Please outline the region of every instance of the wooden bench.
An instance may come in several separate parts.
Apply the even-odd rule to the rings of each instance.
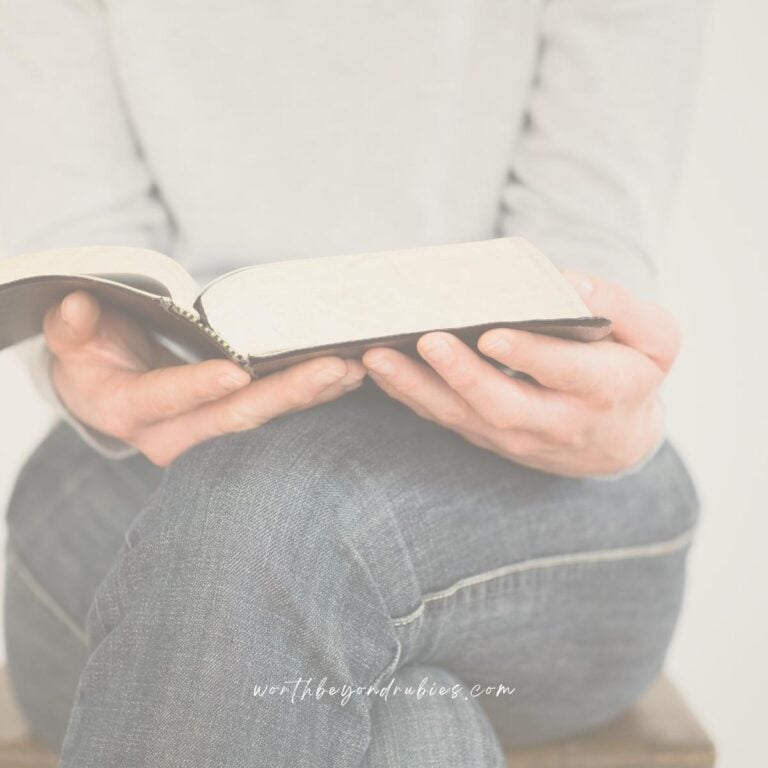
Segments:
[[[507,754],[508,768],[652,768],[657,766],[667,768],[712,768],[715,758],[713,745],[670,682],[662,677],[645,695],[631,711],[616,721],[590,734],[561,743]],[[0,669],[0,768],[53,768],[56,764],[56,757],[30,740],[25,726],[13,703],[5,671]]]

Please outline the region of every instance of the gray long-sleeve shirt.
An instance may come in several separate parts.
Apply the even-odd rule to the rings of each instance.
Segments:
[[[155,247],[174,255],[195,273],[208,275],[259,261],[480,239],[499,233],[526,235],[555,261],[617,278],[641,291],[649,290],[652,254],[682,149],[702,0],[425,0],[388,3],[348,0],[325,3],[270,3],[253,0],[162,2],[151,0],[0,0],[0,250],[6,252],[97,243]]]
[[[481,239],[499,234],[524,234],[557,263],[620,280],[645,296],[653,292],[652,257],[683,145],[697,50],[702,0],[425,0],[383,3],[370,0],[276,3],[253,0],[0,0],[0,253],[90,244],[137,245],[169,252],[201,278],[260,261]]]

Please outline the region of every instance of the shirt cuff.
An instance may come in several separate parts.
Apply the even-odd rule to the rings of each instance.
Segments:
[[[634,465],[628,468],[612,474],[595,475],[590,478],[595,480],[609,482],[618,481],[642,471],[656,456],[666,441],[666,435],[663,434],[650,451]]]

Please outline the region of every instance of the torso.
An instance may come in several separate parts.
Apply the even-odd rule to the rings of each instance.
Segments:
[[[325,4],[198,0],[160,3],[149,0],[106,0],[111,38],[118,78],[138,140],[179,232],[176,254],[192,271],[208,271],[212,260],[226,269],[259,261],[477,239],[494,235],[500,196],[529,95],[537,44],[538,0],[421,0],[409,3],[380,3],[369,0],[341,0],[330,11]]]

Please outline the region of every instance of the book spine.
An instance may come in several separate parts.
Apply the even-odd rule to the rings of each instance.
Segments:
[[[221,336],[195,314],[174,303],[172,300],[166,297],[161,297],[161,305],[169,312],[178,316],[193,324],[202,331],[220,347],[223,352],[230,358],[246,370],[253,375],[250,364],[249,359],[245,356],[239,353]]]

